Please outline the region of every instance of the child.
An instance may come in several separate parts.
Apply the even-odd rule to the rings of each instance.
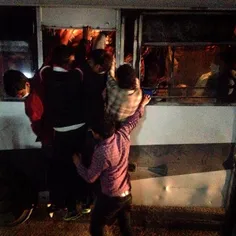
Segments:
[[[125,121],[118,130],[115,130],[115,122],[111,119],[104,120],[95,125],[92,126],[92,131],[94,138],[98,140],[99,142],[94,151],[91,164],[89,168],[85,168],[82,164],[79,156],[75,154],[73,157],[73,161],[77,169],[78,174],[88,182],[93,184],[100,176],[101,188],[102,192],[99,197],[98,195],[92,215],[90,225],[90,232],[92,236],[98,236],[103,235],[104,226],[111,223],[114,219],[118,218],[120,229],[123,235],[132,235],[130,223],[130,207],[132,200],[130,179],[128,173],[128,163],[130,144],[130,133],[137,125],[144,112],[144,107],[148,104],[151,99],[149,95],[145,95],[139,107],[134,114]]]
[[[42,143],[42,147],[46,147],[52,144],[53,131],[52,127],[46,119],[44,105],[44,94],[43,87],[41,82],[45,72],[51,68],[48,66],[44,66],[38,72],[33,79],[28,79],[24,74],[19,71],[15,70],[9,70],[5,72],[3,80],[4,80],[4,87],[6,94],[12,97],[17,97],[21,99],[24,98],[25,108],[25,113],[29,118],[31,122],[31,127],[33,131],[37,137],[36,141],[40,141]]]
[[[124,121],[130,116],[132,116],[138,107],[142,99],[142,91],[140,87],[140,82],[138,78],[136,78],[134,69],[130,65],[126,64],[119,67],[117,71],[117,80],[111,77],[110,76],[107,82],[107,95],[108,99],[106,111],[110,115],[114,116],[115,120],[120,122]]]

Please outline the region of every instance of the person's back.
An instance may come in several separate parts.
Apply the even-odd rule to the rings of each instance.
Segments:
[[[108,160],[110,164],[108,168],[105,170],[101,176],[101,180],[102,192],[109,196],[118,196],[125,192],[130,190],[130,184],[128,170],[128,158],[130,147],[130,139],[128,134],[121,129],[116,132],[113,136],[106,140],[104,144],[102,144],[104,149],[106,149],[106,154],[109,158]],[[102,184],[106,182],[106,185]],[[106,186],[106,188],[103,187]]]
[[[67,45],[61,45],[54,49],[52,56],[52,69],[45,74],[44,84],[45,90],[45,104],[47,113],[52,123],[54,131],[53,150],[53,161],[51,169],[50,185],[51,189],[51,197],[52,205],[49,210],[51,214],[58,208],[66,206],[68,211],[63,220],[71,220],[79,217],[76,206],[77,191],[75,187],[78,183],[75,169],[72,164],[71,155],[76,151],[80,151],[84,148],[85,136],[87,128],[84,120],[83,97],[83,90],[82,86],[83,74],[80,69],[71,70],[75,53]]]
[[[120,128],[116,130],[115,121],[112,116],[105,116],[103,120],[98,121],[91,128],[93,136],[98,142],[93,154],[91,165],[87,169],[82,163],[81,159],[77,154],[73,155],[73,161],[77,169],[78,174],[86,181],[93,184],[99,177],[101,184],[101,194],[98,195],[94,207],[90,225],[90,232],[92,236],[100,236],[104,235],[103,231],[106,224],[110,225],[117,217],[122,235],[132,236],[132,230],[130,224],[130,208],[132,200],[130,179],[128,172],[128,163],[130,144],[130,134],[138,123],[144,112],[144,108],[151,99],[149,95],[144,95],[144,97],[135,113],[124,122],[122,123]]]
[[[117,80],[111,77],[110,76],[107,82],[107,92],[108,100],[107,105],[106,112],[114,116],[117,121],[123,121],[134,114],[140,103],[142,99],[142,91],[140,87],[140,82],[138,78],[136,78],[134,69],[126,64],[119,67],[117,71]]]
[[[45,80],[46,94],[47,107],[50,113],[50,117],[52,121],[54,127],[62,127],[69,126],[82,123],[84,122],[84,109],[82,83],[82,72],[78,70],[66,71],[58,71],[58,67],[54,67],[53,70],[48,73]]]
[[[106,88],[107,74],[111,67],[112,62],[112,58],[106,51],[101,49],[97,49],[92,51],[90,58],[83,68],[81,68],[83,72],[83,88],[85,99],[85,114],[88,125],[90,125],[104,114],[104,109],[105,101],[103,97],[103,93],[105,88]]]

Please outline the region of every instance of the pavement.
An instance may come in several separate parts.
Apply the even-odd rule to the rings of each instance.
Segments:
[[[222,208],[213,208],[191,207],[181,208],[183,207],[157,207],[133,206],[132,213],[132,223],[134,236],[172,236],[185,235],[183,236],[200,235],[204,236],[213,235],[211,236],[221,235],[222,226],[224,222],[225,210]],[[75,221],[68,222],[64,222],[60,217],[50,218],[47,213],[45,206],[40,206],[34,210],[30,219],[21,225],[9,228],[0,228],[0,236],[89,236],[89,215],[85,215]],[[113,236],[120,235],[118,226],[116,224],[111,227],[106,227],[106,236]]]

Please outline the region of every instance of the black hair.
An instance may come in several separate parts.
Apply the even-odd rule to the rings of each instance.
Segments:
[[[28,80],[28,79],[22,72],[15,70],[9,70],[5,72],[3,78],[4,85],[4,89],[7,95],[12,97],[16,97],[19,90],[21,90],[25,88],[25,84]]]
[[[100,136],[103,138],[101,139],[106,139],[110,137],[115,133],[116,128],[115,124],[116,125],[114,117],[107,114],[106,114],[101,118],[97,120],[97,121],[92,124],[91,129]]]
[[[53,52],[52,53],[52,57],[51,61],[54,65],[55,64],[59,66],[62,66],[69,63],[70,59],[70,56],[74,54],[73,49],[70,47],[66,45],[62,44],[54,48]]]
[[[92,51],[90,55],[90,59],[92,59],[93,60],[95,65],[99,65],[103,68],[101,69],[106,72],[110,70],[112,65],[112,56],[103,49],[96,49]]]
[[[125,64],[121,66],[117,69],[117,76],[118,86],[123,89],[136,89],[136,74],[134,69],[128,64]]]

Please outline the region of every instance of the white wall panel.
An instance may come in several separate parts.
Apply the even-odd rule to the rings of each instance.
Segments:
[[[227,143],[236,142],[234,137],[236,130],[236,123],[235,119],[236,107],[229,106],[225,107],[215,106],[147,106],[144,117],[134,131],[131,136],[132,145],[177,144],[191,144],[214,143]],[[0,150],[33,147],[39,147],[39,144],[34,142],[36,138],[31,130],[30,123],[25,114],[23,102],[0,102]]]
[[[231,176],[231,170],[223,171],[219,171],[200,173],[183,175],[152,178],[131,181],[132,189],[133,200],[133,204],[139,205],[162,206],[194,206],[217,207],[225,207],[227,193],[229,189],[229,183]]]
[[[104,28],[108,29],[115,28],[116,26],[116,10],[110,9],[106,9],[102,8],[98,9],[90,8],[49,8],[45,7],[43,8],[42,9],[42,23],[43,25],[60,27],[75,27],[80,28],[84,26],[91,26],[94,28]]]
[[[166,144],[191,144],[214,143],[228,143],[235,142],[233,135],[235,134],[236,130],[236,107],[230,106],[153,106],[147,106],[144,117],[131,135],[132,145],[143,145]]]
[[[41,145],[35,142],[36,138],[35,134],[32,132],[29,119],[25,114],[24,107],[24,102],[0,102],[0,150],[22,149],[31,148],[39,148]]]

